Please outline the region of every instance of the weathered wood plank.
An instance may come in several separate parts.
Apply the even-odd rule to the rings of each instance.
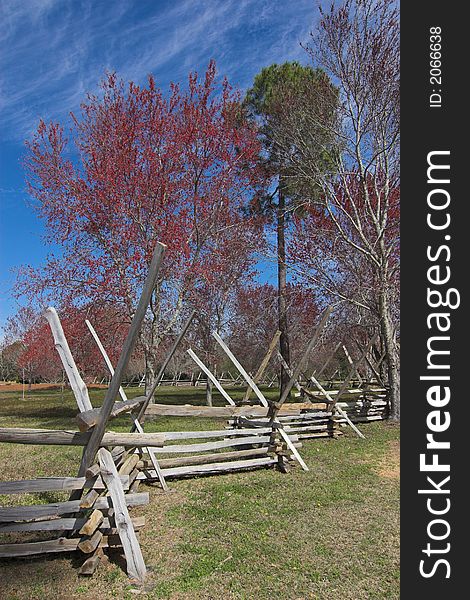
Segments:
[[[257,444],[267,444],[270,440],[270,436],[258,436],[242,437],[198,444],[173,445],[169,445],[156,449],[156,452],[163,454],[182,453],[190,453],[205,452],[223,448],[236,447],[234,446]]]
[[[159,462],[162,468],[170,468],[189,465],[203,464],[228,461],[244,457],[255,457],[266,456],[269,451],[269,447],[263,447],[244,450],[214,453],[212,454],[206,454],[191,456],[185,456],[174,458],[161,459]],[[152,466],[150,462],[146,460],[141,460],[138,465],[141,470],[151,470]]]
[[[352,416],[351,419],[352,421],[357,423],[364,422],[379,420],[383,420],[384,419],[383,415],[373,415],[369,416],[362,416],[356,417]],[[337,422],[341,422],[340,418]]]
[[[100,472],[99,465],[96,463],[92,465],[86,470],[85,476],[89,479],[96,478],[99,474]]]
[[[5,507],[0,507],[0,522],[7,522],[51,518],[66,514],[73,514],[81,509],[81,500],[72,500],[63,502],[40,505]],[[149,493],[128,494],[124,495],[128,506],[135,506],[144,505],[149,503]],[[108,496],[97,498],[93,507],[102,510],[107,510],[112,504],[112,499]]]
[[[309,425],[293,426],[285,427],[285,431],[290,435],[292,433],[301,433],[311,431],[323,431],[329,428],[326,422],[325,424],[315,425]]]
[[[75,538],[61,538],[51,540],[27,543],[7,544],[0,544],[0,558],[27,556],[49,553],[70,552],[77,550],[80,540]],[[100,547],[121,547],[120,540],[118,536],[104,536],[101,540]]]
[[[223,437],[225,438],[231,436],[237,437],[242,436],[248,436],[265,434],[271,432],[271,427],[265,427],[263,428],[226,429],[218,430],[197,431],[165,432],[165,442],[168,441],[192,439],[202,439],[218,437]]]
[[[334,431],[316,432],[309,432],[304,434],[300,433],[299,436],[300,439],[307,439],[326,438],[337,437],[342,434],[342,432],[333,430]]]
[[[103,512],[98,509],[95,509],[88,518],[83,526],[80,529],[78,534],[83,535],[91,536],[102,523],[104,521],[104,517]]]
[[[81,517],[79,518],[69,517],[67,518],[56,518],[42,521],[24,522],[14,522],[0,523],[0,533],[21,532],[46,531],[69,531],[81,529],[87,522],[87,517]],[[113,525],[106,516],[98,528],[108,534],[112,534]],[[141,528],[145,522],[145,517],[133,517],[132,520],[135,529]]]
[[[129,454],[124,461],[120,467],[119,466],[118,472],[120,476],[125,475],[129,475],[134,469],[139,461],[139,454]]]
[[[98,456],[101,469],[102,478],[106,483],[113,502],[115,523],[124,549],[127,565],[127,570],[130,577],[139,581],[144,582],[146,575],[146,568],[138,540],[127,508],[125,496],[119,478],[118,473],[110,452],[103,448],[98,450]]]
[[[86,488],[93,488],[99,490],[105,489],[105,486],[101,478],[87,479],[84,477],[77,478],[67,477],[48,477],[29,480],[5,481],[0,481],[0,494],[36,493],[50,491],[67,491]],[[121,479],[122,484],[127,490],[129,486],[129,478],[127,474],[123,474]]]
[[[341,397],[345,399],[345,401],[360,401],[363,396],[366,395],[374,396],[377,394],[382,394],[387,391],[383,388],[349,388],[342,391]],[[324,395],[320,391],[316,390],[310,390],[312,397],[323,397]],[[329,395],[334,397],[338,395],[340,389],[328,389]]]
[[[332,414],[332,413],[324,411],[319,411],[317,412],[306,412],[298,415],[284,416],[278,416],[278,419],[281,423],[285,424],[297,422],[304,422],[310,421],[315,422],[323,420],[328,421]],[[236,424],[245,424],[249,425],[250,423],[264,425],[269,424],[269,418],[265,417],[255,418],[243,417],[230,418],[227,422],[229,426]]]
[[[188,405],[174,405],[154,404],[148,406],[147,413],[148,416],[181,416],[211,418],[227,418],[241,416],[266,417],[268,413],[268,408],[258,405],[252,406],[242,406],[238,407],[234,406],[215,407]],[[303,402],[301,403],[287,403],[283,405],[278,414],[281,415],[298,415],[303,410],[321,410],[326,408],[326,403],[322,402]]]
[[[94,489],[91,489],[80,501],[80,508],[87,509],[87,508],[91,508],[100,495],[99,492]]]
[[[98,530],[96,530],[90,537],[82,538],[78,545],[78,549],[82,552],[86,554],[90,554],[90,553],[94,552],[99,545],[103,537],[103,533]]]
[[[40,445],[68,445],[87,446],[90,441],[92,433],[88,432],[83,433],[75,431],[59,430],[33,429],[19,428],[0,428],[0,442]],[[154,433],[143,434],[135,433],[123,433],[107,432],[103,436],[99,443],[103,447],[123,445],[128,447],[153,446],[163,446],[165,439],[164,434]]]
[[[101,409],[97,408],[77,414],[76,419],[80,431],[85,432],[97,424]],[[115,403],[108,419],[114,418],[124,413],[129,412],[138,407],[146,400],[146,396],[140,396],[133,399]]]
[[[177,477],[189,475],[210,474],[214,473],[229,472],[257,468],[277,464],[277,458],[267,457],[255,458],[243,461],[243,460],[219,463],[204,464],[191,466],[186,466],[170,468],[164,468],[163,470],[165,477]],[[142,473],[139,477],[145,477]]]
[[[87,520],[86,518],[60,518],[41,521],[27,522],[22,523],[18,522],[14,522],[0,523],[0,533],[18,532],[51,531],[74,530],[84,526]]]
[[[135,531],[142,529],[145,525],[146,520],[144,516],[139,517],[132,517],[131,520],[134,527]],[[104,523],[107,521],[109,524],[109,520],[105,520],[99,528],[106,535],[118,535],[117,527],[113,526],[108,525],[108,527],[104,527]]]
[[[282,423],[285,428],[294,427],[303,427],[313,425],[325,425],[330,422],[331,416],[329,417],[295,421],[286,421]]]
[[[80,567],[77,572],[79,575],[86,576],[90,576],[94,574],[103,556],[103,552],[101,547],[98,547],[92,556],[88,557]]]

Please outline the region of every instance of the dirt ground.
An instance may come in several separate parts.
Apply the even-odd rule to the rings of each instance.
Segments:
[[[29,388],[28,384],[23,385],[22,383],[12,382],[0,382],[0,392],[20,392],[23,390],[23,386],[26,392]],[[41,383],[37,384],[31,384],[31,391],[46,390],[55,391],[61,389],[61,384]],[[107,388],[107,384],[87,384],[88,389],[102,389]]]

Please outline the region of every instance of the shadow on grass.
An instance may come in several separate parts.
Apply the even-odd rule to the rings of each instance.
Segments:
[[[27,419],[40,419],[41,421],[52,420],[73,420],[76,416],[78,412],[77,408],[55,406],[50,408],[38,407],[36,408],[26,404],[23,406],[13,406],[7,409],[3,406],[1,407],[0,416],[5,417],[15,417]]]

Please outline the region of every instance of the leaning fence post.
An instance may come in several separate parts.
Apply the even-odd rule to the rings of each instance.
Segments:
[[[187,352],[205,374],[221,394],[224,398],[230,405],[235,406],[236,404],[221,385],[217,379],[203,362],[199,358],[190,347]]]
[[[113,407],[115,400],[121,386],[121,382],[128,364],[155,286],[160,267],[166,247],[163,243],[157,242],[142,293],[136,310],[133,317],[130,328],[122,349],[115,371],[108,388],[105,397],[100,413],[98,422],[93,429],[89,442],[83,454],[79,472],[79,475],[83,475],[92,462],[96,454],[105,430],[106,425]]]
[[[145,412],[163,376],[167,366],[185,335],[196,313],[193,309],[169,352],[166,357],[154,382],[151,389],[146,396],[146,399],[142,405],[137,416],[137,420],[141,423],[143,423],[145,419]]]
[[[256,384],[227,346],[218,333],[214,331],[212,334],[215,339],[222,348],[242,376],[254,392],[263,406],[267,407],[269,404],[261,392]]]
[[[260,381],[267,367],[281,335],[281,331],[277,330],[272,339],[267,352],[260,365],[256,373],[253,378],[253,380],[257,385]],[[242,402],[248,402],[252,392],[251,386],[248,386],[244,397]]]
[[[274,418],[290,394],[292,388],[295,384],[302,369],[304,364],[318,340],[332,311],[332,307],[328,307],[323,313],[320,322],[315,331],[315,332],[301,358],[294,370],[293,373],[278,402],[274,402],[271,408],[271,417]]]
[[[342,343],[342,348],[347,360],[350,365],[350,366],[354,365],[354,362],[349,352],[344,343]],[[355,365],[354,368],[354,374],[358,377],[359,387],[361,387],[363,383],[363,381],[358,369],[357,365]]]
[[[319,379],[321,375],[325,370],[333,358],[336,354],[341,345],[341,342],[338,342],[331,353],[328,355],[326,360],[321,367],[318,372],[314,371],[312,375],[315,375],[317,379]]]
[[[52,332],[56,349],[60,357],[76,400],[80,412],[84,412],[93,408],[90,401],[87,388],[79,373],[78,369],[72,355],[57,312],[54,307],[49,307],[44,311],[44,316],[48,322]]]
[[[110,359],[95,330],[89,320],[85,320],[86,323],[101,353],[111,375],[112,377],[114,374],[114,369]],[[146,449],[164,491],[168,491],[169,489],[157,459],[154,451],[151,447],[147,447]],[[131,415],[134,427],[139,433],[143,433],[144,431],[137,417]],[[119,392],[123,401],[127,402],[127,397],[121,385]]]
[[[270,406],[268,402],[253,380],[236,358],[217,333],[213,331],[213,336],[219,344],[224,350],[245,380],[257,396],[263,406],[267,407]],[[277,413],[274,413],[271,419],[272,435],[274,436],[276,430],[277,430],[303,470],[308,471],[309,469],[287,434],[282,427],[282,425],[277,418]]]
[[[349,372],[344,381],[333,401],[332,408],[334,408],[337,402],[340,397],[346,390],[350,382],[354,375],[357,366],[363,361],[365,357],[368,353],[378,337],[378,334],[375,334],[371,339],[367,345],[365,349],[359,358],[353,362]]]
[[[357,434],[357,435],[363,439],[365,439],[365,437],[360,431],[352,422],[349,418],[346,412],[342,410],[339,406],[335,405],[334,408],[347,422],[351,427]],[[326,391],[317,379],[312,375],[310,379],[322,394],[326,397],[330,404],[334,404],[334,401],[330,394]]]
[[[377,381],[382,387],[386,387],[377,369],[377,364],[375,367],[373,361],[370,357],[370,351],[365,357],[365,359],[369,367],[375,376],[377,380]],[[362,353],[363,349],[360,344],[356,339],[355,341],[356,345]]]

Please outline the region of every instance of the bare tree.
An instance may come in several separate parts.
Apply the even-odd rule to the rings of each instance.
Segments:
[[[392,407],[392,417],[398,419],[400,414],[399,369],[397,339],[399,231],[399,21],[396,3],[390,0],[346,0],[340,7],[332,3],[328,10],[320,9],[321,17],[318,27],[305,49],[315,65],[324,69],[339,91],[340,102],[334,118],[325,119],[322,104],[306,86],[298,96],[284,103],[283,128],[277,139],[278,147],[289,153],[292,177],[299,193],[304,197],[307,220],[299,221],[298,238],[307,235],[303,249],[305,259],[310,246],[310,260],[297,260],[297,267],[327,292],[363,311],[376,315],[385,352]],[[329,143],[323,147],[331,168],[325,169],[324,161],[318,163],[318,151],[312,154],[310,137],[323,129],[331,135],[319,136]],[[314,234],[318,243],[312,244]]]

